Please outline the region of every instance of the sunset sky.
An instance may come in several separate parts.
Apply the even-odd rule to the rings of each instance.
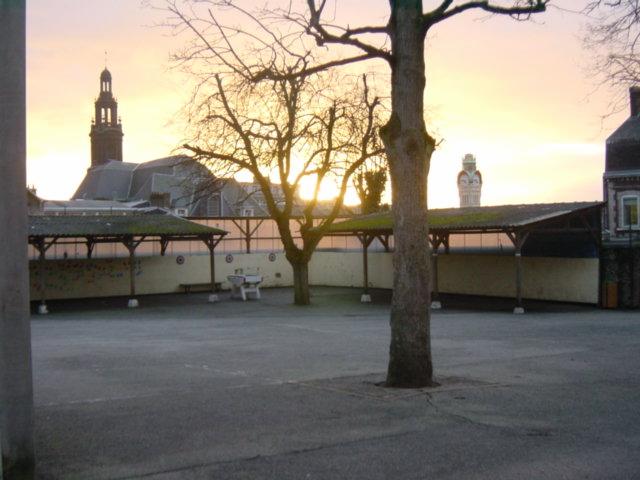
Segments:
[[[595,82],[585,74],[589,66],[589,52],[583,50],[580,38],[585,18],[553,9],[528,23],[470,13],[437,26],[427,41],[427,103],[430,132],[443,142],[433,158],[429,184],[430,207],[458,206],[456,179],[464,153],[474,153],[484,178],[483,205],[516,203],[592,200],[601,199],[601,178],[604,167],[604,140],[627,115],[627,111],[602,121],[611,93],[604,90],[593,92]],[[68,199],[78,186],[90,162],[89,133],[93,104],[99,90],[99,75],[105,64],[105,49],[124,126],[124,161],[141,162],[169,155],[182,139],[183,126],[174,119],[189,93],[182,73],[170,69],[169,53],[182,45],[163,28],[152,26],[164,19],[161,13],[143,8],[138,0],[31,0],[28,4],[28,183],[36,187],[40,196],[49,199]],[[387,0],[346,0],[345,16],[353,15],[352,26],[358,25],[357,8],[365,2],[374,18],[383,18],[388,8]],[[579,8],[581,0],[563,0],[556,4],[573,9]]]

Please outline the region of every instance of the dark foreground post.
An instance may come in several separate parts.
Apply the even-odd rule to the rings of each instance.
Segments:
[[[31,355],[31,336],[29,318],[29,281],[27,249],[26,169],[25,54],[25,0],[0,0],[0,98],[0,232],[0,340],[0,438],[4,480],[20,480],[33,478],[34,461],[33,438],[33,401]]]

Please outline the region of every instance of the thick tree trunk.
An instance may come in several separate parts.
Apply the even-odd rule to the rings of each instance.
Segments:
[[[430,158],[434,148],[434,141],[427,135],[424,119],[425,64],[424,59],[424,32],[421,24],[422,4],[421,0],[404,0],[393,3],[391,26],[392,49],[394,57],[392,68],[392,114],[388,123],[381,132],[389,160],[392,189],[395,249],[393,260],[394,269],[393,296],[391,311],[391,334],[390,355],[386,384],[391,387],[421,387],[431,385],[433,372],[431,355],[429,305],[430,301],[427,211],[427,180]]]
[[[298,260],[290,261],[293,269],[294,285],[294,303],[297,305],[310,305],[309,280],[309,260],[299,259]]]

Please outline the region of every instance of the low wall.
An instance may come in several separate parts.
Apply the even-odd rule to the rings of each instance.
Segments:
[[[85,298],[92,297],[125,296],[129,294],[129,267],[128,258],[105,259],[46,260],[45,265],[46,298],[53,299]],[[181,291],[180,284],[189,283],[210,283],[210,260],[208,255],[160,256],[146,256],[135,258],[136,294],[147,294],[168,293]],[[246,273],[260,273],[264,278],[263,285],[268,287],[291,286],[293,281],[292,271],[283,254],[276,254],[275,261],[270,261],[267,254],[263,253],[232,255],[232,261],[228,263],[225,255],[216,255],[216,281],[223,281],[223,288],[230,288],[225,276],[235,273],[235,269],[242,269]],[[30,261],[31,296],[34,300],[40,298],[39,289],[39,267],[37,261]],[[185,261],[179,264],[178,257]]]
[[[569,258],[523,257],[523,298],[597,304],[598,298],[599,259],[591,258]],[[451,293],[503,297],[515,297],[515,260],[514,256],[494,255],[450,254],[438,256],[439,291],[443,293]],[[352,252],[340,253],[318,252],[312,259],[310,283],[317,285],[342,286],[363,286],[363,262],[361,253]],[[369,253],[369,283],[371,287],[382,288],[392,288],[393,277],[392,254],[381,253]]]
[[[598,303],[598,259],[582,259],[523,257],[523,296],[527,298],[587,303]],[[47,298],[56,299],[128,295],[129,277],[128,258],[115,259],[47,260],[45,264],[45,278]],[[452,254],[438,256],[439,284],[441,292],[506,297],[515,296],[515,269],[513,256]],[[180,283],[205,283],[210,280],[208,255],[184,255],[184,263],[179,263],[177,256],[158,256],[140,257],[136,259],[136,289],[138,294],[170,293],[180,291]],[[216,279],[223,282],[223,288],[229,287],[225,277],[240,268],[246,273],[260,273],[264,278],[263,287],[292,286],[292,269],[281,252],[273,259],[266,253],[249,254],[234,254],[228,263],[225,255],[216,255]],[[363,262],[361,252],[315,252],[310,267],[310,284],[315,285],[361,287],[363,282]],[[392,254],[381,252],[369,253],[369,281],[372,288],[393,288]],[[32,299],[39,299],[37,262],[30,263]]]

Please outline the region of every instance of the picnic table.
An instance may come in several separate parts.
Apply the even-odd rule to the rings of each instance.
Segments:
[[[263,279],[261,275],[253,275],[235,274],[233,275],[228,275],[227,278],[231,285],[231,295],[233,299],[238,293],[244,302],[248,299],[248,294],[253,293],[256,299],[261,299],[259,286]]]

